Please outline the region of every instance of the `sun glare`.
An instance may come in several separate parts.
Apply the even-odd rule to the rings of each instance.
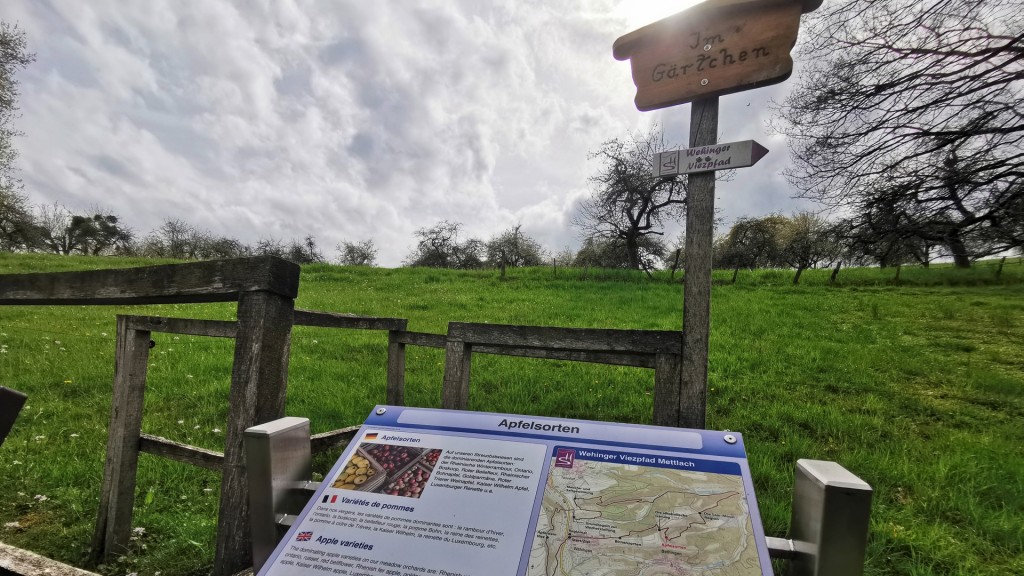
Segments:
[[[686,9],[697,4],[703,0],[624,0],[618,4],[615,13],[628,21],[631,30],[641,27]]]

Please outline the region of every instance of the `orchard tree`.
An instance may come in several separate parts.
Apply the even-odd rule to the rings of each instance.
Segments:
[[[356,242],[344,241],[337,245],[336,249],[339,253],[339,263],[344,266],[374,266],[376,262],[377,250],[372,239]]]
[[[198,233],[192,226],[182,220],[169,218],[158,228],[154,230],[145,238],[141,249],[144,256],[151,257],[181,259],[190,259],[194,257],[195,250],[191,244],[196,240]]]
[[[487,242],[485,246],[487,262],[491,265],[503,268],[507,266],[514,267],[539,266],[543,264],[546,257],[546,252],[538,241],[522,233],[520,224],[504,231]]]
[[[0,251],[11,252],[30,248],[36,243],[38,227],[26,195],[21,191],[20,186],[5,186],[2,181],[4,177],[0,174]]]
[[[307,234],[301,242],[295,240],[291,241],[286,251],[285,258],[298,264],[304,264],[321,263],[325,261],[321,252],[316,242],[315,237]]]
[[[958,267],[968,267],[973,259],[1024,245],[1019,226],[1019,208],[1024,190],[1024,39],[1024,13],[1018,0],[933,0],[928,2],[833,0],[805,17],[799,55],[806,65],[790,96],[776,109],[780,131],[788,136],[794,165],[786,174],[801,195],[856,214],[892,212],[890,234],[900,239],[914,238],[942,247]]]
[[[128,246],[133,241],[133,234],[131,230],[120,226],[118,217],[112,214],[96,213],[90,216],[74,214],[64,206],[56,204],[42,208],[36,222],[36,244],[38,248],[57,254],[67,255],[74,253],[95,256],[114,253]]]
[[[7,250],[24,247],[29,231],[25,217],[30,212],[22,192],[22,183],[15,173],[14,163],[18,155],[11,140],[20,134],[13,125],[18,109],[19,84],[15,75],[17,71],[26,67],[35,59],[35,55],[28,52],[25,33],[16,26],[0,22],[0,248]]]
[[[404,263],[408,266],[417,266],[456,269],[468,269],[479,268],[483,265],[484,243],[477,239],[460,240],[461,223],[444,220],[428,228],[421,228],[414,233],[418,240],[416,246]]]
[[[638,257],[620,238],[608,238],[594,237],[586,239],[574,259],[572,266],[620,269],[637,269],[633,264],[635,258],[639,258],[640,267],[650,275],[649,271],[657,267],[666,254],[666,248],[660,237],[654,236],[642,236],[637,241],[637,247]]]
[[[667,149],[662,130],[656,127],[645,133],[635,132],[624,138],[617,138],[606,141],[590,156],[602,164],[597,174],[590,178],[593,194],[582,202],[573,223],[586,238],[618,240],[625,249],[629,268],[650,270],[653,262],[644,251],[644,246],[658,246],[664,251],[664,242],[652,238],[663,235],[663,223],[669,219],[681,219],[684,213],[686,188],[684,178],[660,178],[652,175],[653,155]]]
[[[737,219],[728,232],[717,244],[716,263],[720,266],[734,269],[745,268],[755,269],[777,266],[780,261],[780,232],[788,223],[788,219],[781,215],[774,214],[759,218],[746,217]]]
[[[830,265],[840,256],[841,248],[833,234],[833,230],[830,224],[819,216],[809,212],[801,212],[786,220],[784,225],[778,230],[778,258],[781,263],[796,270],[792,284],[798,284],[803,270],[820,265]]]
[[[281,258],[287,257],[287,249],[282,241],[274,237],[260,238],[253,250],[253,254],[257,256],[271,256]]]

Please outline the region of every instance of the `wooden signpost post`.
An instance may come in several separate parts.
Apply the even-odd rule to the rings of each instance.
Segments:
[[[630,60],[633,80],[638,90],[635,99],[638,110],[645,111],[692,102],[688,151],[675,151],[675,163],[662,154],[655,163],[655,175],[688,174],[685,252],[686,256],[683,319],[682,381],[679,390],[677,426],[705,429],[713,219],[714,210],[715,170],[750,166],[768,151],[752,140],[723,146],[750,145],[748,156],[735,149],[736,164],[716,165],[734,157],[729,151],[716,151],[719,96],[778,83],[790,77],[793,64],[790,52],[796,41],[800,15],[818,8],[824,0],[711,0],[617,38],[612,48],[615,59]],[[681,157],[691,153],[705,159],[682,171]],[[669,161],[663,174],[661,160]]]

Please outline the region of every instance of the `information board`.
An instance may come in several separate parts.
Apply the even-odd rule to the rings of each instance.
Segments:
[[[373,411],[261,571],[260,575],[337,574],[348,576],[543,576],[711,574],[738,576],[772,574],[741,435],[734,433],[474,412],[380,406]]]

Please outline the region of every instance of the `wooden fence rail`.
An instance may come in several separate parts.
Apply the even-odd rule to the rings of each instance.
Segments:
[[[119,316],[114,386],[104,477],[92,549],[95,562],[128,550],[138,456],[142,450],[213,468],[219,458],[222,475],[214,574],[231,575],[251,564],[243,437],[245,428],[283,417],[294,300],[298,293],[299,266],[273,256],[240,259],[96,271],[3,275],[0,284],[0,305],[104,305],[190,303],[238,301],[237,322],[224,322],[145,317]],[[229,418],[223,455],[141,434],[142,412],[150,335],[152,331],[235,338],[236,342],[231,381]]]
[[[224,321],[118,315],[115,373],[104,478],[93,544],[95,562],[128,550],[139,452],[222,472],[214,575],[231,575],[251,565],[249,501],[243,440],[245,429],[283,417],[291,333],[293,325],[388,332],[386,404],[404,405],[406,345],[446,349],[441,407],[464,409],[468,406],[471,359],[474,353],[574,361],[641,367],[655,370],[653,423],[672,427],[686,421],[703,421],[703,406],[681,406],[681,358],[682,336],[679,332],[661,331],[559,328],[451,322],[446,335],[407,331],[408,320],[294,309],[299,271],[297,265],[274,258],[254,258],[116,270],[38,274],[4,275],[0,284],[0,305],[137,304],[238,301],[237,320]],[[236,339],[224,453],[216,452],[144,433],[142,416],[150,338],[153,332]],[[310,449],[315,453],[346,445],[359,428],[354,426],[312,436]]]

